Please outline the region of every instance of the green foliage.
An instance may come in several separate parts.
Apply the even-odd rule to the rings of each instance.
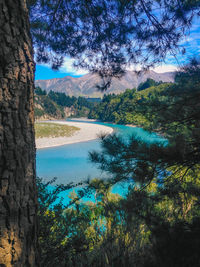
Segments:
[[[110,193],[111,184],[101,180],[95,179],[91,181],[86,189],[78,193],[72,192],[70,196],[71,202],[65,206],[62,204],[62,200],[59,201],[59,193],[75,186],[71,184],[64,186],[54,186],[54,189],[49,188],[51,183],[44,184],[38,178],[39,204],[39,208],[38,213],[40,226],[39,229],[39,241],[41,253],[41,266],[56,266],[54,265],[77,267],[81,266],[85,267],[90,266],[98,267],[103,266],[130,266],[136,263],[141,263],[145,261],[146,255],[150,256],[150,252],[146,252],[144,248],[149,245],[149,230],[140,225],[138,221],[133,218],[127,225],[127,214],[124,212],[123,201],[119,195]],[[91,191],[95,196],[95,202],[82,202],[80,198]]]
[[[102,102],[94,107],[89,113],[88,118],[92,118],[121,124],[133,124],[138,125],[144,127],[151,125],[151,119],[148,120],[146,114],[143,114],[140,110],[140,106],[144,101],[148,102],[148,100],[161,94],[161,92],[166,90],[170,84],[160,84],[138,92],[134,89],[127,89],[125,92],[118,95],[113,94],[111,95],[104,95]],[[151,110],[149,110],[149,114],[151,114]]]
[[[64,118],[64,108],[58,105],[53,101],[50,98],[46,93],[46,91],[44,91],[39,87],[38,86],[36,91],[35,89],[34,106],[35,115],[36,119],[37,119],[44,116],[48,118],[48,117],[52,118],[60,119]]]
[[[46,91],[41,89],[40,87],[36,87],[35,90],[35,94],[38,95],[46,95]]]
[[[57,111],[56,107],[52,101],[48,98],[43,98],[43,102],[44,108],[48,114],[50,114],[54,116],[56,116],[56,111]]]
[[[45,115],[45,111],[40,109],[36,107],[34,109],[35,117],[37,118],[41,117]]]
[[[163,82],[157,82],[150,78],[148,78],[145,82],[141,83],[140,84],[137,89],[137,91],[141,91],[150,87],[155,86],[156,86],[162,83]]]
[[[65,117],[65,108],[67,107],[72,108],[75,114],[74,116],[77,117],[86,117],[96,104],[92,102],[88,102],[86,98],[82,97],[77,98],[73,96],[72,97],[68,96],[64,93],[55,92],[51,90],[48,94],[39,87],[37,87],[35,91],[35,114],[36,118],[40,118],[40,117],[45,115],[59,119],[61,119]]]
[[[76,103],[77,99],[73,96],[72,97],[68,96],[64,93],[55,92],[51,90],[48,94],[49,98],[59,105],[65,107],[70,107],[74,105]]]
[[[138,218],[138,220],[150,230],[152,261],[151,266],[196,266],[200,265],[199,251],[200,239],[200,211],[199,207],[200,183],[200,173],[199,169],[200,163],[200,133],[199,129],[200,121],[200,108],[199,104],[200,94],[200,69],[198,63],[186,67],[177,75],[175,84],[169,85],[161,85],[156,88],[150,88],[138,93],[138,100],[136,101],[134,111],[145,118],[144,125],[148,130],[158,129],[168,137],[169,144],[166,146],[155,144],[148,145],[132,138],[127,142],[116,136],[110,136],[102,139],[102,153],[91,153],[91,160],[99,165],[99,168],[112,174],[112,184],[121,181],[133,182],[136,185],[132,188],[130,187],[127,197],[124,201],[124,212],[131,217]]]

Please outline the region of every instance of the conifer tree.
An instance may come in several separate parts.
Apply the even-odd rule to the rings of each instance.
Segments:
[[[138,100],[136,110],[145,116],[147,120],[151,120],[151,124],[147,124],[147,129],[152,130],[158,129],[168,139],[168,144],[147,144],[138,139],[133,136],[128,142],[117,136],[102,137],[102,153],[91,153],[91,160],[97,164],[102,170],[107,171],[113,176],[110,182],[114,184],[123,181],[131,184],[127,197],[124,201],[124,212],[128,214],[129,220],[133,217],[138,218],[151,232],[151,238],[153,261],[151,266],[198,266],[200,262],[199,254],[200,222],[199,197],[200,189],[200,173],[199,169],[200,159],[200,133],[199,129],[200,117],[200,107],[199,103],[200,93],[200,66],[198,61],[194,60],[187,66],[176,76],[176,83],[154,95],[149,90],[149,97]]]

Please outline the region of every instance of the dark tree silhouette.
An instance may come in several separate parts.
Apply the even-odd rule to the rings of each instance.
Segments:
[[[130,217],[139,218],[151,230],[151,242],[153,249],[152,254],[155,260],[154,264],[149,266],[180,266],[185,267],[190,266],[199,266],[200,262],[199,253],[200,222],[199,203],[199,195],[200,191],[199,182],[200,146],[200,107],[199,103],[200,93],[200,65],[198,61],[193,60],[191,65],[185,67],[176,77],[176,83],[170,85],[162,90],[158,91],[153,94],[153,90],[149,91],[147,97],[139,99],[135,104],[137,112],[141,113],[152,123],[147,128],[151,129],[158,129],[168,138],[168,145],[156,144],[148,144],[140,140],[134,136],[127,141],[115,135],[106,137],[102,137],[102,153],[95,152],[91,153],[91,159],[103,170],[108,172],[113,175],[109,183],[114,184],[120,181],[134,182],[134,186],[130,189],[126,199],[124,201],[124,210]],[[150,187],[150,191],[146,190]]]
[[[100,84],[99,89],[107,89],[110,85],[112,76],[121,77],[129,64],[141,64],[143,68],[147,68],[158,62],[162,62],[168,53],[175,55],[179,48],[178,43],[181,39],[189,30],[191,26],[193,17],[198,14],[200,5],[199,1],[180,0],[170,1],[160,0],[162,1],[141,0],[131,1],[125,0],[115,1],[117,0],[80,1],[76,0],[62,1],[35,0],[30,3],[32,33],[38,61],[43,62],[50,61],[53,68],[57,68],[63,63],[63,56],[68,55],[76,58],[75,66],[82,68],[83,67],[92,72],[98,73],[103,79],[102,86]],[[182,53],[186,53],[183,48]]]

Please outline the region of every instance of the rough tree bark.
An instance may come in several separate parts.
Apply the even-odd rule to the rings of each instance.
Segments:
[[[29,26],[28,13],[26,6],[26,0],[0,0],[0,267],[18,266],[36,266],[35,256],[36,238],[36,195],[35,172],[35,155],[34,132],[33,123],[34,123],[33,100],[34,78],[34,66],[32,45]]]

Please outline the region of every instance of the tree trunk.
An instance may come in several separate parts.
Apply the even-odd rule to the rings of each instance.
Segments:
[[[26,0],[0,0],[0,267],[18,266],[37,266],[35,259],[36,237],[36,204],[35,161],[34,125],[33,97],[34,83],[34,67],[33,54],[28,15],[28,11],[26,5]]]

